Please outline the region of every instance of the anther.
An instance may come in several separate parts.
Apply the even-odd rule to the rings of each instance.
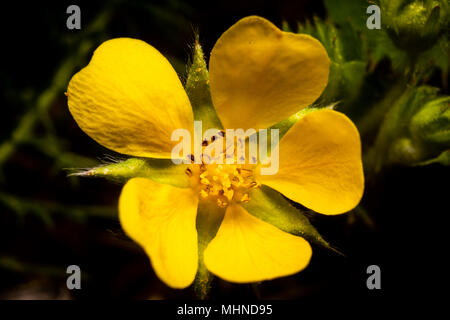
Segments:
[[[222,200],[223,199],[217,199],[217,205],[220,207],[226,207],[228,203],[227,202]]]
[[[224,191],[224,194],[227,198],[230,202],[232,199],[234,194],[234,190],[230,189],[227,189],[225,193]]]
[[[208,185],[210,184],[210,181],[206,178],[202,178],[200,182],[203,184]]]
[[[249,187],[251,188],[258,187],[258,183],[254,181],[252,182],[251,182]]]
[[[250,200],[250,198],[248,194],[247,193],[243,195],[240,200],[242,201],[240,202],[249,202]]]
[[[208,196],[208,192],[202,189],[200,192],[201,197],[203,198],[207,198]]]
[[[252,175],[252,171],[248,169],[238,168],[239,175],[240,173],[244,178],[249,177]]]

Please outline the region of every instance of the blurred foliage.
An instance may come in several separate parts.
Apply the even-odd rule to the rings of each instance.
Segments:
[[[207,5],[196,7],[185,0],[161,1],[113,1],[106,5],[90,4],[87,14],[82,5],[83,27],[78,33],[51,27],[41,40],[24,37],[34,45],[32,49],[50,57],[42,63],[33,60],[36,69],[31,72],[15,63],[14,68],[2,70],[3,104],[7,107],[6,116],[1,119],[0,162],[0,217],[2,224],[2,249],[0,253],[0,280],[9,279],[9,274],[19,274],[18,283],[34,280],[23,276],[46,276],[64,280],[64,267],[77,259],[87,265],[87,273],[96,275],[97,279],[90,292],[123,297],[160,298],[181,297],[160,284],[156,277],[148,275],[150,265],[145,255],[121,233],[117,220],[116,203],[120,185],[106,186],[88,179],[81,181],[80,176],[101,175],[106,166],[114,171],[119,183],[123,177],[123,163],[116,155],[102,148],[83,135],[68,113],[63,93],[71,76],[87,63],[92,52],[101,42],[111,37],[130,36],[161,44],[159,48],[186,82],[186,89],[201,110],[211,97],[196,96],[191,86],[193,80],[203,80],[208,87],[207,74],[188,74],[185,65],[188,44],[194,43],[194,49],[200,50],[199,41],[208,53],[217,37],[234,22],[247,15],[260,14],[280,25],[282,17],[290,18],[281,24],[286,31],[310,34],[322,42],[332,60],[328,86],[314,107],[332,106],[350,117],[356,124],[361,134],[365,172],[368,183],[385,187],[379,180],[392,168],[411,168],[403,179],[421,180],[419,169],[436,164],[440,171],[450,164],[450,112],[448,91],[450,6],[448,0],[385,0],[375,1],[355,0],[337,1],[333,0],[313,1],[279,3],[283,10],[273,5],[256,10],[259,4],[250,0],[247,8],[240,2],[218,1],[213,9]],[[317,259],[325,259],[326,263],[317,263],[293,278],[279,279],[264,286],[242,286],[238,288],[215,279],[215,296],[230,296],[237,292],[246,297],[286,298],[301,297],[341,282],[339,271],[329,270],[327,264],[341,265],[340,271],[347,270],[348,265],[335,257],[321,257],[319,252]],[[368,187],[362,204],[344,217],[332,218],[333,227],[324,232],[346,252],[353,250],[362,255],[367,254],[359,247],[353,247],[348,243],[362,232],[375,229],[390,208],[376,206],[365,198],[380,200]],[[143,177],[159,172],[162,181],[170,173],[157,160],[131,159],[127,162]],[[366,7],[375,3],[381,7],[381,30],[369,30],[366,26]],[[60,5],[48,22],[65,26],[65,7]],[[58,254],[65,250],[71,252],[58,259],[53,251],[41,254],[40,249],[55,246]],[[282,129],[288,129],[298,117],[294,115],[284,123],[276,124]],[[311,221],[326,230],[326,222],[311,214]],[[104,153],[111,154],[100,167],[96,158]],[[194,56],[192,66],[205,63]],[[210,287],[211,279],[207,277],[200,278]],[[197,25],[191,21],[198,21],[199,38],[194,31]],[[39,48],[39,41],[47,43],[49,47]],[[329,285],[324,284],[323,276],[328,275]],[[109,272],[104,269],[116,264],[116,268]],[[211,123],[219,123],[212,112]],[[12,272],[1,278],[1,270]],[[28,66],[25,51],[22,65]],[[40,237],[42,244],[37,244],[34,237]],[[351,278],[357,288],[359,279]],[[342,235],[342,229],[352,236]],[[373,239],[375,249],[380,244]]]
[[[377,173],[385,166],[400,164],[410,166],[438,162],[445,165],[446,150],[450,147],[449,133],[450,127],[449,118],[450,112],[448,96],[443,96],[442,88],[446,92],[450,56],[449,30],[450,8],[448,1],[430,1],[393,0],[377,2],[381,9],[381,29],[368,29],[365,22],[366,16],[358,14],[366,9],[368,2],[356,0],[348,0],[344,6],[337,1],[325,0],[329,15],[328,21],[317,18],[298,25],[297,32],[309,34],[320,40],[329,54],[331,61],[329,83],[317,104],[327,104],[338,101],[338,109],[350,115],[355,121],[361,133],[364,146],[365,171],[370,176]],[[369,144],[371,136],[375,137],[374,142]],[[285,23],[285,29],[290,29]],[[440,81],[434,79],[440,76]]]

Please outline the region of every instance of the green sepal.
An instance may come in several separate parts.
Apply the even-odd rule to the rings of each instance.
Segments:
[[[251,200],[247,203],[242,203],[242,205],[249,213],[258,218],[273,225],[278,228],[286,232],[302,237],[311,242],[341,255],[344,255],[333,247],[324,239],[310,222],[308,218],[298,209],[293,207],[280,193],[266,186],[252,190],[249,194]]]
[[[142,177],[147,178],[159,183],[173,185],[173,186],[185,188],[190,186],[189,179],[185,172],[187,165],[182,164],[176,165],[169,159],[132,158],[131,158],[126,160],[100,166],[69,174],[75,176],[100,177],[119,182],[125,182],[131,178]]]
[[[370,160],[376,172],[380,170],[383,165],[390,164],[415,165],[422,163],[428,159],[432,159],[450,146],[450,118],[449,97],[436,98],[437,88],[425,86],[408,89],[398,100],[386,115],[379,132],[376,142],[374,152],[370,155],[375,158]]]
[[[185,89],[192,105],[194,116],[194,120],[198,120],[202,121],[203,129],[204,130],[211,128],[224,129],[214,109],[210,92],[209,79],[209,75],[203,51],[197,39],[194,44],[193,51],[192,62],[189,69]]]
[[[198,299],[206,299],[211,288],[211,283],[214,277],[207,269],[204,264],[203,257],[203,253],[209,243],[215,236],[223,219],[225,212],[225,208],[220,207],[213,201],[200,200],[197,212],[196,226],[198,235],[198,252],[199,260],[198,269],[194,283],[194,290]]]
[[[281,139],[293,125],[307,114],[316,111],[320,110],[319,108],[309,107],[308,107],[301,110],[289,117],[281,121],[270,127],[268,131],[270,131],[273,129],[278,129],[279,131],[279,139]],[[268,143],[270,143],[271,139],[270,140],[270,135],[268,135]]]
[[[417,56],[418,53],[427,50],[433,46],[444,31],[448,13],[448,5],[445,4],[448,0],[440,1],[433,0],[419,1],[385,0],[380,2],[384,20],[384,27],[387,33],[394,43],[398,48],[407,52],[412,56]]]
[[[424,142],[442,145],[446,147],[450,147],[450,97],[447,96],[433,100],[424,105],[422,109],[413,116],[409,127],[413,138],[420,140]]]
[[[394,163],[411,164],[412,159],[415,162],[425,155],[422,149],[422,146],[413,141],[409,137],[409,124],[412,117],[427,101],[436,97],[437,89],[427,86],[422,86],[417,88],[408,88],[386,114],[381,125],[376,139],[374,152],[370,153],[373,159],[366,159],[371,165],[373,172],[379,172],[384,165]]]
[[[431,12],[426,22],[425,27],[424,27],[421,35],[425,37],[427,36],[432,37],[437,37],[438,34],[440,29],[440,14],[441,10],[440,6],[434,6],[436,7],[432,8]]]
[[[279,130],[279,141],[286,134],[293,125],[307,114],[313,112],[318,111],[324,109],[334,109],[337,104],[338,103],[334,103],[327,106],[320,108],[312,107],[308,107],[301,110],[289,117],[279,122],[268,128],[267,141],[268,150],[266,151],[269,156],[271,152],[271,136],[270,132],[274,129]]]

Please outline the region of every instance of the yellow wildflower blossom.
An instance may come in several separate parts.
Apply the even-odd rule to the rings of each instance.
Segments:
[[[252,191],[264,185],[278,191],[288,198],[322,214],[333,215],[349,211],[357,205],[362,195],[364,187],[359,133],[353,123],[343,114],[332,110],[324,109],[304,114],[278,142],[279,170],[275,175],[260,175],[258,165],[232,164],[190,164],[182,174],[190,180],[189,187],[183,188],[140,177],[130,179],[123,188],[119,203],[119,218],[124,231],[143,247],[160,279],[173,288],[184,288],[192,283],[196,275],[200,256],[209,271],[226,280],[239,283],[267,280],[296,273],[307,266],[313,253],[310,244],[303,238],[281,230],[249,213],[243,204],[252,204]],[[81,129],[100,144],[117,152],[138,157],[169,159],[176,142],[170,140],[173,130],[184,128],[192,131],[194,116],[189,99],[176,73],[166,59],[154,48],[143,41],[126,38],[119,38],[104,42],[95,52],[89,64],[72,78],[67,91],[69,109]],[[236,23],[221,36],[212,50],[209,66],[211,98],[219,119],[225,128],[267,128],[310,105],[320,96],[328,81],[329,59],[323,46],[311,36],[283,32],[267,20],[259,17],[247,17]],[[224,214],[218,231],[200,255],[196,222],[198,211],[205,203],[214,205],[210,215]]]

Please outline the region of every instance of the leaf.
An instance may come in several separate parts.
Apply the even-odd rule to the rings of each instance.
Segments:
[[[242,204],[243,207],[251,214],[258,218],[275,226],[284,231],[304,238],[309,241],[321,246],[341,255],[343,255],[328,243],[311,224],[306,216],[299,210],[295,208],[278,192],[266,186],[262,186],[261,188],[252,190],[249,194],[251,201]]]
[[[365,62],[361,61],[349,61],[341,64],[335,63],[331,63],[330,74],[328,84],[321,98],[321,102],[328,104],[334,101],[342,100],[341,101],[349,102],[356,98],[360,91],[361,86],[362,86],[365,74],[366,66]]]
[[[442,70],[443,72],[442,76],[443,82],[447,81],[448,74],[450,67],[450,61],[449,57],[448,52],[450,52],[450,42],[448,38],[443,36],[439,38],[439,39],[434,46],[422,54],[417,62],[417,70],[427,70],[430,74],[434,70],[433,66]]]

